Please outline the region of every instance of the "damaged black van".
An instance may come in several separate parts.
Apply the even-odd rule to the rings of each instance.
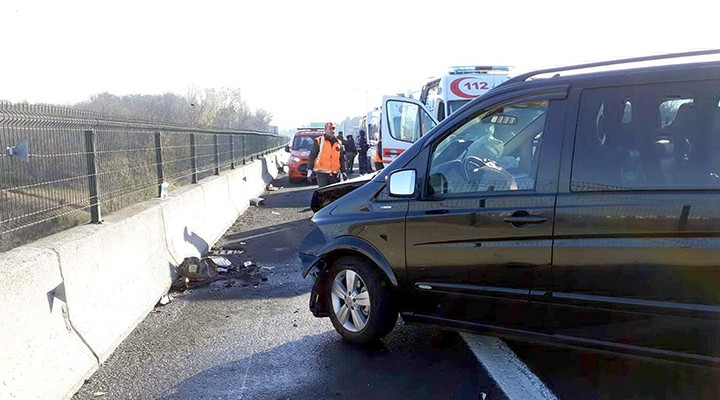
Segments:
[[[622,60],[538,71],[514,77],[442,121],[368,182],[353,182],[323,189],[314,199],[316,229],[305,238],[298,250],[304,266],[303,277],[309,274],[315,279],[309,307],[316,317],[329,317],[343,339],[363,344],[381,338],[394,328],[398,314],[407,322],[426,323],[534,341],[718,366],[720,357],[720,62],[693,62],[691,57],[719,53],[707,51]],[[412,134],[430,114],[413,99],[388,99],[405,104],[383,104],[384,109],[403,109],[400,121],[383,121],[381,126],[399,137]]]

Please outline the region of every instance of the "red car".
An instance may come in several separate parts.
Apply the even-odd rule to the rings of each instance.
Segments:
[[[291,183],[303,181],[307,179],[307,167],[308,157],[313,147],[314,139],[324,134],[323,128],[300,128],[297,131],[291,145],[286,148],[286,151],[290,152],[289,169],[289,179]]]

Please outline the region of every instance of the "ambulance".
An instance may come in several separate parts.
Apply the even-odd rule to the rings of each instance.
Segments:
[[[484,94],[509,78],[509,73],[512,67],[506,66],[456,66],[450,68],[446,74],[438,78],[434,78],[424,85],[421,92],[420,100],[439,122],[471,100]]]
[[[391,163],[396,157],[450,114],[456,111],[469,101],[484,94],[509,78],[510,66],[459,66],[450,68],[446,74],[439,78],[433,79],[423,86],[419,100],[398,96],[384,96],[381,108],[379,130],[380,143],[383,165]]]

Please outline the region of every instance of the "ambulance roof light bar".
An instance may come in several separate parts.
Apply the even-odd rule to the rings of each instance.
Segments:
[[[476,73],[485,73],[493,71],[499,71],[508,72],[513,68],[510,66],[453,66],[448,69],[450,74]]]

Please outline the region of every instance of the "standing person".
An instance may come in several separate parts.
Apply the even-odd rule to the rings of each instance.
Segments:
[[[382,140],[379,140],[377,144],[376,152],[375,157],[375,170],[380,170],[384,168],[382,153]]]
[[[360,173],[365,174],[370,172],[367,155],[368,145],[366,137],[366,132],[363,130],[359,130],[359,139],[356,148],[359,150],[358,157]]]
[[[343,131],[339,131],[337,136],[340,143],[341,158],[340,161],[343,166],[343,170],[347,170],[346,159],[346,145],[347,141],[344,137]]]
[[[331,122],[325,123],[325,131],[323,136],[316,138],[309,156],[307,167],[307,177],[310,181],[313,174],[316,174],[317,182],[320,188],[339,181],[344,170],[341,155],[341,143],[335,136],[335,127]]]
[[[346,158],[346,167],[345,169],[348,173],[352,173],[354,164],[354,160],[357,154],[357,150],[353,135],[349,135],[346,140],[345,148]]]

